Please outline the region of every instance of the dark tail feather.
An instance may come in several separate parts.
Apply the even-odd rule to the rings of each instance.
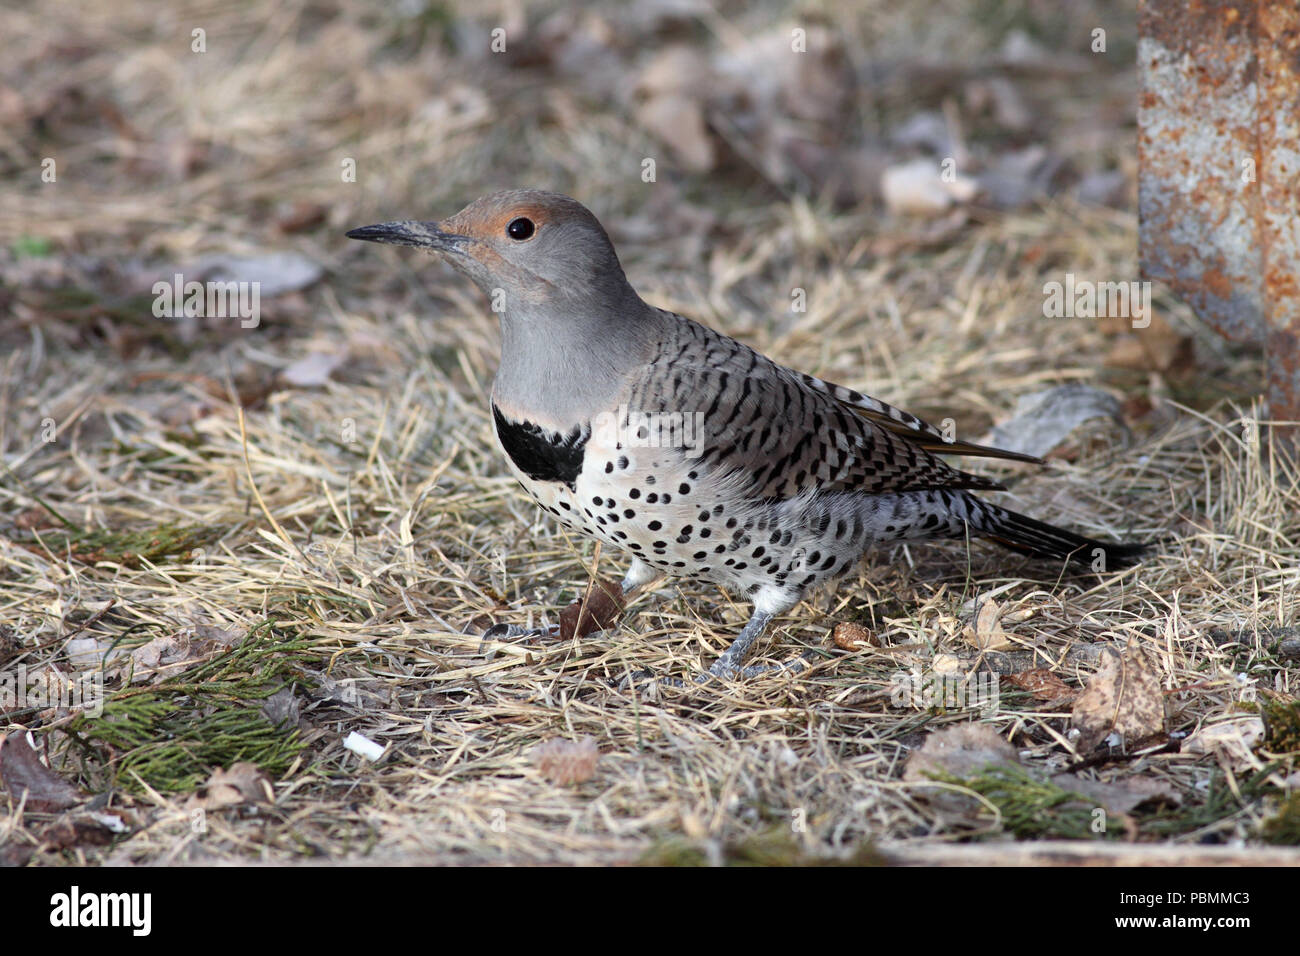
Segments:
[[[1125,567],[1136,563],[1149,548],[1149,544],[1124,544],[1100,542],[1012,511],[980,502],[983,513],[977,525],[984,536],[1012,550],[1035,557],[1057,560],[1067,560],[1102,571]]]

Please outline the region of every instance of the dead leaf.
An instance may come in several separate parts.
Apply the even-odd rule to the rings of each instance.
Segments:
[[[299,200],[286,210],[281,211],[276,220],[276,226],[280,232],[288,234],[299,232],[314,228],[325,221],[328,210],[323,204]]]
[[[1035,668],[1008,675],[1002,679],[1013,686],[1029,693],[1037,700],[1057,704],[1062,704],[1072,700],[1077,696],[1077,692],[1047,668]]]
[[[1135,335],[1124,335],[1113,344],[1107,353],[1103,361],[1106,366],[1113,368],[1144,370],[1149,367],[1147,353]]]
[[[284,384],[301,388],[321,387],[328,382],[333,372],[346,362],[348,355],[346,350],[339,352],[313,352],[291,364],[279,372],[278,378]]]
[[[153,639],[143,645],[132,650],[129,655],[135,663],[137,667],[151,669],[158,667],[165,662],[171,662],[184,655],[184,650],[174,635],[165,635]]]
[[[247,634],[246,630],[227,629],[217,626],[196,621],[193,625],[196,640],[202,643],[205,648],[215,647],[223,650],[239,645]]]
[[[1040,145],[1032,145],[1022,149],[999,153],[990,159],[983,169],[975,178],[984,201],[993,207],[1008,209],[1021,207],[1040,200],[1055,192],[1057,180],[1065,159]]]
[[[1159,801],[1177,805],[1181,803],[1181,798],[1176,789],[1169,783],[1143,777],[1135,777],[1108,783],[1065,773],[1052,776],[1052,782],[1063,789],[1080,794],[1112,814],[1125,814],[1145,803]]]
[[[124,655],[122,649],[116,646],[113,639],[109,637],[86,636],[74,638],[68,641],[65,647],[65,655],[70,666],[79,669],[89,669],[98,668]]]
[[[707,172],[716,165],[714,143],[707,127],[703,98],[708,87],[708,64],[700,52],[684,44],[670,46],[656,54],[638,76],[635,89],[638,100],[636,115],[638,123],[667,146],[686,169],[693,172]]]
[[[1091,753],[1111,734],[1118,734],[1122,745],[1150,737],[1164,730],[1164,700],[1156,667],[1136,639],[1131,639],[1122,654],[1110,649],[1101,658],[1099,670],[1090,680],[1074,705],[1070,723],[1081,732],[1077,750],[1082,756]]]
[[[931,660],[930,669],[936,675],[959,675],[968,673],[975,664],[973,660],[964,660],[956,655],[943,653],[936,653]]]
[[[270,781],[255,764],[248,762],[238,762],[225,769],[218,768],[198,791],[189,798],[186,805],[191,809],[215,810],[247,803],[274,803],[274,794]]]
[[[1019,760],[1016,750],[986,723],[970,723],[951,726],[928,734],[921,748],[909,756],[903,772],[903,780],[919,783],[934,783],[946,777],[967,779],[991,767],[1018,766]],[[943,787],[927,787],[918,794],[936,809],[964,818],[977,816],[983,811],[983,803],[972,794]]]
[[[29,746],[22,732],[9,734],[0,743],[0,778],[16,803],[26,795],[26,809],[35,812],[58,812],[80,803],[86,798],[81,792],[58,776],[42,763],[36,751]]]
[[[132,650],[129,655],[131,663],[131,682],[136,683],[149,680],[156,682],[166,678],[168,672],[173,672],[203,658],[212,648],[210,642],[193,639],[193,631],[188,628],[181,628],[173,633],[159,636]]]
[[[1071,383],[1022,396],[1018,400],[1013,417],[993,428],[984,440],[997,447],[1042,457],[1064,444],[1083,424],[1096,420],[1113,424],[1116,439],[1122,436],[1123,428],[1120,403],[1107,392],[1079,383]]]
[[[1123,404],[1123,413],[1125,421],[1131,424],[1135,424],[1148,416],[1154,409],[1154,405],[1149,397],[1145,395],[1130,395]]]
[[[262,712],[272,724],[277,726],[284,724],[291,726],[298,725],[300,717],[300,702],[296,697],[292,687],[284,687],[266,699],[262,708]]]
[[[15,518],[13,523],[16,530],[25,532],[35,530],[42,530],[59,526],[57,521],[46,509],[33,507],[20,512]]]
[[[26,865],[37,849],[35,845],[15,843],[11,841],[0,845],[0,867],[21,867]]]
[[[685,170],[696,173],[708,172],[715,166],[715,149],[707,127],[704,111],[697,100],[681,94],[655,94],[637,106],[636,117],[638,123],[666,145]]]
[[[600,755],[599,749],[593,737],[584,736],[575,741],[558,738],[542,743],[533,749],[532,757],[540,773],[550,781],[558,785],[576,785],[592,778]]]
[[[994,122],[1007,129],[1019,132],[1029,129],[1035,118],[1034,112],[1027,103],[1020,87],[1005,77],[995,76],[976,79],[967,83],[963,91],[968,110],[973,113],[991,111]]]
[[[835,645],[841,649],[848,651],[857,650],[864,646],[881,647],[880,640],[868,629],[859,624],[852,622],[840,622],[833,628],[832,639]]]
[[[1266,732],[1264,721],[1258,715],[1242,715],[1220,722],[1203,726],[1184,742],[1180,752],[1185,754],[1212,755],[1235,769],[1260,769],[1264,763],[1254,754],[1254,749],[1264,740]]]
[[[1001,609],[997,602],[990,598],[981,603],[973,625],[967,625],[962,632],[963,639],[980,650],[1000,650],[1015,646],[1008,633],[1003,630],[999,623]]]
[[[1179,332],[1159,313],[1148,315],[1149,324],[1145,328],[1135,329],[1117,340],[1104,360],[1106,365],[1117,368],[1169,372],[1186,371],[1194,365],[1194,347],[1192,337]]]
[[[931,780],[935,774],[964,778],[972,776],[990,766],[1020,763],[1017,751],[988,724],[978,722],[954,725],[929,734],[921,748],[909,756],[903,774],[903,780],[916,781]]]
[[[850,110],[855,80],[848,47],[841,33],[823,24],[802,24],[800,31],[806,52],[791,57],[791,28],[796,24],[782,24],[721,45],[710,61],[706,109],[711,124],[730,152],[742,158],[772,183],[789,183],[802,178],[823,184],[836,177],[837,191],[859,197],[870,192],[869,184],[848,182],[832,168],[850,140],[844,118]]]
[[[953,131],[943,113],[937,110],[922,110],[911,114],[896,124],[889,133],[889,142],[900,149],[936,156],[954,156],[958,148],[953,138]]]
[[[89,816],[75,818],[61,819],[51,824],[42,831],[39,838],[48,848],[58,850],[68,849],[80,846],[105,846],[110,844],[117,835],[116,831],[95,818]]]
[[[880,177],[880,192],[890,212],[896,215],[936,216],[946,212],[955,205],[968,202],[975,197],[979,187],[967,177],[956,175],[950,179],[944,177],[944,171],[936,160],[918,159],[886,168]]]
[[[606,579],[598,579],[585,597],[587,606],[583,609],[583,598],[576,601],[561,611],[559,616],[560,638],[566,640],[587,635],[613,626],[627,604],[619,583]],[[579,623],[580,612],[582,616]]]
[[[1092,205],[1122,208],[1128,200],[1130,193],[1130,179],[1126,172],[1119,168],[1092,172],[1084,175],[1074,190],[1075,197],[1079,202]]]

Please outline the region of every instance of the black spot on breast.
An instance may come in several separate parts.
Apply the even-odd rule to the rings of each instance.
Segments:
[[[506,418],[493,403],[493,413],[499,440],[504,450],[519,470],[534,481],[563,483],[573,490],[578,476],[582,470],[585,444],[590,437],[590,426],[576,427],[566,435],[561,435],[530,422],[515,422]]]

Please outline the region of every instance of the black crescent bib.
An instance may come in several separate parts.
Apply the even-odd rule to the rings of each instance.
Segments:
[[[499,440],[503,448],[518,469],[534,481],[563,483],[573,490],[578,476],[582,471],[585,446],[591,435],[590,426],[576,427],[566,435],[550,431],[530,422],[517,422],[507,419],[493,402],[492,409]]]

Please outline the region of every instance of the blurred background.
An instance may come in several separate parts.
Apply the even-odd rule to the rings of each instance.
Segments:
[[[365,331],[354,315],[351,334],[330,328],[336,308],[368,312],[358,297],[380,293],[391,308],[412,307],[431,298],[474,313],[446,272],[344,242],[342,231],[383,218],[439,218],[492,189],[524,185],[570,192],[597,213],[643,294],[738,334],[783,336],[817,333],[828,348],[813,362],[924,406],[951,405],[954,367],[993,345],[997,353],[1033,349],[1032,371],[1091,378],[1102,366],[1145,388],[1148,372],[1175,373],[1190,346],[1162,317],[1142,340],[1115,326],[1042,319],[1041,277],[1059,280],[1068,271],[1110,282],[1136,278],[1133,249],[1135,199],[1135,14],[1130,3],[936,2],[733,4],[667,0],[585,5],[404,2],[8,4],[2,13],[0,343],[69,357],[78,380],[112,357],[137,369],[226,370],[248,398],[301,348],[329,350]],[[232,329],[231,322],[157,320],[141,307],[153,283],[180,271],[191,277],[278,274],[262,288],[265,323],[251,335]],[[1018,364],[984,353],[980,373],[991,385],[1025,372]],[[886,363],[930,360],[918,393]],[[1005,398],[987,396],[968,411],[986,425]],[[888,359],[874,353],[870,338],[909,354]],[[454,329],[430,332],[438,344],[459,348]],[[353,342],[357,356],[374,355],[377,343]],[[794,312],[790,296],[804,290],[807,310]]]

